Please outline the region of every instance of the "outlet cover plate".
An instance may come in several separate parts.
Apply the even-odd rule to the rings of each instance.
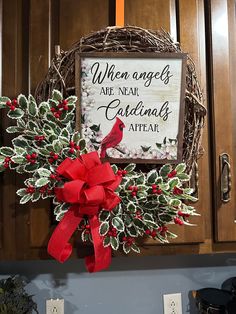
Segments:
[[[49,299],[51,300],[46,300],[46,314],[64,314],[64,299]]]
[[[164,314],[182,314],[182,306],[181,293],[177,293],[173,294],[169,294],[163,295],[164,309]]]

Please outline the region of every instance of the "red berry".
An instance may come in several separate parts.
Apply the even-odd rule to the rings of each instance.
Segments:
[[[7,106],[11,106],[11,102],[9,101],[7,101],[6,104]]]
[[[54,159],[53,158],[49,158],[48,160],[50,164],[51,162],[51,165],[54,161]]]
[[[112,231],[108,231],[108,236],[112,236],[113,235]]]
[[[55,114],[54,112],[54,116],[57,118],[60,118],[60,114],[57,112]]]
[[[58,105],[57,107],[59,108],[59,109],[63,107],[63,104],[61,103],[59,104]]]
[[[5,160],[6,163],[8,163],[12,160],[11,159],[10,157],[6,157]]]
[[[148,235],[152,234],[150,233],[152,232],[148,229],[144,231],[146,232],[145,233]]]
[[[86,225],[85,227],[86,229],[90,229],[90,225]]]
[[[138,191],[138,187],[136,186],[134,186],[133,189],[133,191],[137,192]]]
[[[33,194],[35,192],[35,188],[33,186],[29,186],[28,188],[27,186],[26,192],[30,194]]]
[[[190,216],[190,214],[184,214],[185,219],[186,218],[189,218]]]
[[[9,168],[9,163],[4,162],[6,163],[4,163],[4,168]]]
[[[80,150],[80,146],[76,145],[75,144],[75,149],[78,150]]]
[[[55,112],[56,110],[57,109],[53,107],[49,110],[51,110],[51,112]]]
[[[178,171],[174,170],[172,171],[167,175],[169,179],[170,178],[174,177],[177,173],[177,172]]]
[[[73,148],[74,148],[75,144],[75,142],[71,141],[70,140],[69,146]]]
[[[160,189],[158,189],[157,192],[158,195],[162,194],[162,190]]]
[[[54,174],[50,174],[50,178],[52,179],[56,179],[56,175]]]
[[[152,189],[157,189],[157,185],[156,184],[152,184]]]
[[[122,170],[122,175],[126,175],[127,173],[127,171],[126,170]]]
[[[62,103],[63,105],[67,105],[68,103],[68,101],[67,100],[63,100]]]
[[[157,189],[153,189],[152,192],[154,194],[158,193],[157,192]]]
[[[13,98],[12,103],[15,107],[16,106],[18,105],[17,101],[18,100],[14,99]]]
[[[39,140],[42,141],[45,139],[45,136],[40,136]]]
[[[74,153],[74,148],[70,148],[69,151],[69,153]]]
[[[11,105],[10,108],[11,111],[14,111],[16,107],[13,105]]]
[[[31,156],[32,155],[28,154],[27,153],[26,158],[29,162],[31,160]]]
[[[116,228],[113,227],[111,230],[113,231],[111,232],[116,232],[117,231]]]
[[[137,193],[134,191],[130,194],[134,197],[135,197]]]
[[[128,190],[132,191],[133,190],[133,186],[129,186],[128,189]]]
[[[126,242],[127,241],[127,237],[124,236],[122,239],[122,241]]]
[[[54,152],[50,152],[50,156],[54,156],[55,153]]]
[[[183,190],[175,186],[173,190],[173,194],[178,195],[179,195],[183,194]]]
[[[158,234],[157,233],[154,229],[151,233],[151,236],[154,237]]]
[[[118,170],[117,173],[117,175],[121,176],[122,174],[122,170]]]
[[[30,162],[31,164],[35,164],[36,162],[36,160],[35,159],[31,159]]]
[[[89,234],[91,232],[89,230],[85,230],[85,234]]]
[[[31,154],[31,158],[36,159],[37,158],[37,154],[35,152]]]
[[[37,142],[40,138],[40,136],[35,136],[34,138]]]
[[[59,156],[58,154],[54,154],[53,158],[54,160],[58,160]]]
[[[174,223],[179,225],[183,225],[183,222],[180,218],[176,217],[174,219]]]
[[[65,111],[68,111],[69,108],[68,105],[64,105],[63,108]]]

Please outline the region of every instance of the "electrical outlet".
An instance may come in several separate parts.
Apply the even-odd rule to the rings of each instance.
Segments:
[[[46,300],[46,314],[64,314],[64,299],[49,299],[51,300]]]
[[[182,314],[182,306],[181,293],[178,293],[174,294],[169,294],[163,295],[164,309],[164,314]]]

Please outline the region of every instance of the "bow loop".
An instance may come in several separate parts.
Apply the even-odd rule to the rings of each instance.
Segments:
[[[55,193],[58,200],[72,205],[66,213],[55,230],[48,244],[48,252],[62,263],[69,258],[72,248],[68,242],[71,236],[78,226],[84,215],[88,215],[94,246],[94,256],[85,258],[87,267],[90,272],[97,271],[108,267],[111,259],[111,248],[103,246],[103,238],[99,233],[99,224],[98,214],[101,209],[111,210],[120,203],[120,199],[115,191],[121,181],[121,177],[115,175],[109,163],[102,164],[97,153],[98,152],[91,152],[73,160],[69,158],[65,159],[57,168],[57,173],[71,181],[66,182],[62,188],[55,188]]]

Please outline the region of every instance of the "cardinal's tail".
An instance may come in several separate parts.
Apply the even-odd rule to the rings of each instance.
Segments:
[[[101,148],[100,158],[105,158],[106,156],[106,149],[103,145]]]

